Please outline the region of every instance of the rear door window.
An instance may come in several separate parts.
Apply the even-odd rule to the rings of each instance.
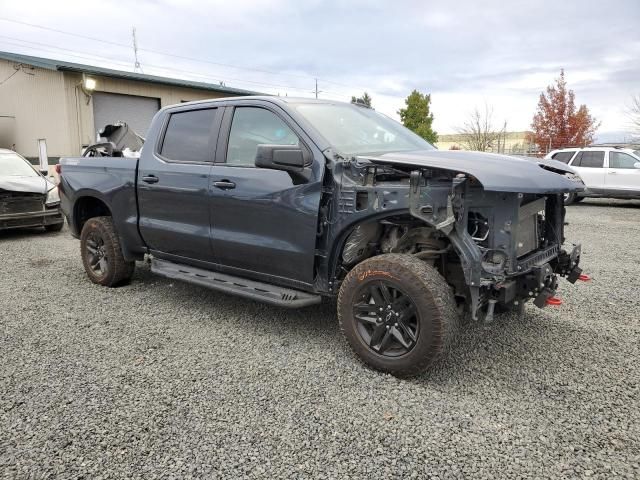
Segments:
[[[628,169],[633,169],[636,162],[640,162],[639,160],[625,153],[619,152],[609,152],[609,168]]]
[[[213,108],[179,112],[171,114],[166,129],[162,145],[159,153],[164,158],[171,161],[191,162],[204,163],[213,161],[215,143],[213,132],[217,109]]]
[[[582,167],[587,168],[604,168],[604,159],[605,151],[583,151],[579,152],[575,160],[573,161],[572,166]]]
[[[567,152],[558,152],[551,157],[555,160],[560,161],[564,163],[568,163],[574,155],[576,151],[571,151]]]

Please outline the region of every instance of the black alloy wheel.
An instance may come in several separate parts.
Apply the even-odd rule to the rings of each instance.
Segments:
[[[377,354],[389,357],[397,357],[408,353],[415,345],[420,334],[418,314],[415,304],[397,285],[385,280],[377,280],[363,285],[357,295],[361,301],[353,305],[353,315],[357,323],[357,331],[364,343]]]
[[[94,231],[88,235],[85,244],[85,248],[86,262],[97,277],[102,277],[108,272],[108,256],[105,247],[104,240],[99,233]]]
[[[452,289],[433,266],[412,255],[404,254],[383,254],[365,260],[351,269],[341,284],[337,302],[339,323],[342,331],[351,348],[363,362],[373,368],[401,377],[417,375],[431,368],[448,346],[458,323],[458,313]]]
[[[127,283],[133,275],[136,262],[125,259],[118,235],[113,224],[112,218],[107,216],[89,218],[84,225],[81,232],[81,256],[85,270],[92,282],[102,285],[112,287]]]

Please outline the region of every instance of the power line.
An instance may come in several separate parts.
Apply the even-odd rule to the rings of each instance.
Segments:
[[[230,80],[236,82],[271,88],[281,88],[303,92],[308,92],[307,88],[289,85],[277,84],[253,81],[239,78],[209,74],[182,69],[176,69],[162,65],[146,64],[148,67],[171,72],[184,73],[203,78],[209,81],[217,77],[217,81],[226,80]],[[88,52],[73,50],[53,45],[30,41],[2,35],[0,37],[1,38],[12,40],[28,44],[36,45],[38,49],[54,52],[57,50],[67,52],[68,55],[83,59],[95,61],[107,61],[115,65],[121,66],[125,68],[130,68],[130,64],[108,57],[98,55]],[[325,91],[323,92],[339,98],[343,97],[347,94]],[[29,45],[22,45],[5,41],[5,43],[25,48],[36,48]]]
[[[297,74],[271,71],[264,69],[260,69],[210,61],[211,60],[200,59],[192,57],[168,53],[152,49],[139,48],[139,50],[160,55],[191,61],[210,64],[224,67],[263,73],[274,75],[304,78],[316,78],[315,76],[307,74]],[[124,48],[130,49],[131,45],[110,41],[95,37],[88,36],[44,26],[22,21],[11,19],[4,17],[0,17],[0,20],[12,23],[18,24],[62,34],[103,43]],[[365,88],[352,86],[329,80],[321,79],[323,81],[348,88],[368,90]]]
[[[18,68],[10,75],[2,81],[0,82],[0,86],[7,82],[10,79],[20,71],[20,68]]]
[[[58,50],[68,52],[72,56],[84,59],[96,61],[103,60],[108,60],[110,63],[124,67],[130,67],[130,63],[125,63],[111,58],[98,55],[88,52],[78,51],[56,46],[49,43],[47,44],[1,35],[0,38],[7,39],[10,41],[4,40],[4,43],[25,48],[40,49],[47,51],[53,51]],[[11,40],[23,43],[34,45],[35,46],[23,45],[19,43],[12,42]]]

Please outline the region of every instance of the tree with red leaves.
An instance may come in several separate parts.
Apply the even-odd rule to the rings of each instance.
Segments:
[[[594,134],[600,124],[590,114],[585,104],[576,109],[574,92],[568,89],[565,81],[564,70],[560,70],[560,77],[556,79],[555,84],[547,87],[546,92],[540,94],[537,111],[533,118],[532,127],[533,132],[532,139],[542,151],[549,151],[554,149],[572,146],[586,146],[593,142]]]

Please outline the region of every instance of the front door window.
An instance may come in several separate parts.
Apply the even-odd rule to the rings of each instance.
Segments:
[[[296,134],[289,128],[285,122],[272,112],[263,108],[249,107],[236,107],[229,136],[226,163],[230,165],[247,166],[254,166],[258,145],[264,144],[273,145],[299,145],[299,140]]]

